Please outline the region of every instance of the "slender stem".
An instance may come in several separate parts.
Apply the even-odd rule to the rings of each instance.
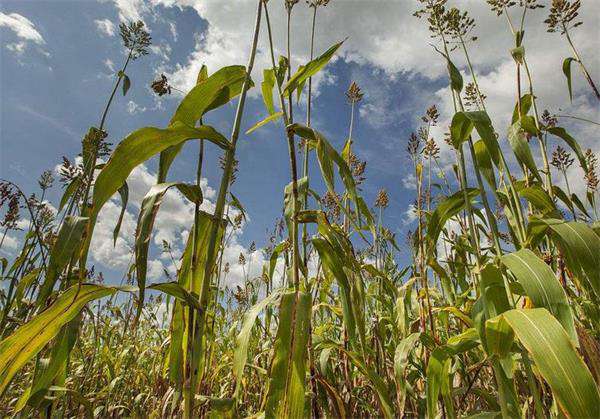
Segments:
[[[308,165],[309,167],[309,146],[308,142],[305,142],[304,146],[303,177],[307,178],[307,188],[303,198],[303,209],[306,209],[308,204],[308,188],[310,187]],[[307,108],[306,117],[306,124],[309,128],[311,125],[312,97],[312,76],[308,80]],[[313,10],[311,35],[310,44],[310,59],[312,62],[314,55],[314,43],[317,9],[318,5],[314,5]],[[302,230],[302,239],[303,251],[302,258],[305,271],[308,265],[307,244],[307,225],[304,223]]]
[[[569,199],[571,199],[571,193],[570,186],[568,180],[567,174],[565,169],[561,169],[565,182]],[[575,222],[577,219],[576,213],[574,207],[571,207],[571,211]]]
[[[283,114],[283,118],[287,136],[290,162],[290,171],[292,183],[292,202],[293,206],[292,225],[292,230],[289,235],[292,240],[292,285],[297,291],[299,288],[299,264],[298,227],[297,215],[299,210],[297,179],[297,173],[296,156],[294,138],[294,133],[287,128],[291,123],[291,95],[290,93],[289,110],[286,109],[283,92],[279,83],[276,82],[280,104]],[[273,40],[267,4],[265,2],[265,16],[268,32],[271,59],[274,70],[276,67]],[[288,37],[288,56],[289,54],[289,35]],[[288,21],[291,12],[288,10]],[[288,72],[289,77],[292,72]],[[289,28],[289,20],[288,22],[288,30]]]
[[[246,72],[239,99],[231,135],[230,146],[225,153],[225,167],[221,181],[218,195],[208,237],[207,256],[205,264],[205,270],[199,300],[201,309],[198,311],[197,326],[192,349],[192,362],[196,361],[203,352],[203,338],[206,314],[206,309],[209,295],[210,279],[213,271],[218,239],[218,232],[222,225],[222,219],[224,211],[227,192],[229,187],[234,165],[236,145],[238,140],[247,93],[250,86],[250,78],[257,49],[261,17],[263,0],[257,0],[257,10],[251,50]],[[192,417],[194,404],[194,394],[188,394],[189,401],[188,406],[184,405],[184,415],[186,419]],[[194,368],[191,382],[187,391],[192,392],[195,387],[194,383],[198,381],[198,370]],[[194,362],[194,367],[198,366]]]
[[[569,44],[577,61],[579,64],[583,74],[591,88],[597,99],[600,100],[600,93],[597,88],[581,59],[572,41],[567,27],[563,24],[563,29]]]

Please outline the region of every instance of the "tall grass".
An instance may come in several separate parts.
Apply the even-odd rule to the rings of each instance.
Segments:
[[[294,70],[291,29],[298,0],[285,0],[287,30],[283,39],[275,39],[269,1],[258,0],[247,65],[201,70],[195,86],[184,95],[166,128],[144,127],[128,135],[111,151],[107,143],[110,109],[120,85],[127,95],[131,62],[145,54],[151,41],[141,22],[120,27],[128,58],[117,75],[98,128],[92,126],[82,141],[81,164],[64,160],[60,175],[66,189],[55,215],[44,200],[55,179],[46,171],[39,180],[40,194],[28,196],[9,180],[0,183],[0,203],[3,209],[1,248],[8,233],[19,228],[22,210],[29,221],[16,257],[2,260],[0,381],[1,415],[129,417],[418,417],[595,417],[600,405],[600,323],[600,228],[597,209],[598,159],[559,124],[566,116],[597,127],[597,122],[571,115],[554,115],[537,107],[545,91],[526,58],[525,18],[543,8],[539,1],[487,0],[492,12],[505,19],[516,46],[510,52],[515,64],[515,107],[508,127],[494,127],[487,103],[471,61],[478,52],[475,22],[467,12],[448,6],[448,0],[421,0],[416,17],[425,21],[446,68],[454,115],[441,115],[435,105],[426,109],[414,133],[407,137],[407,153],[416,179],[415,229],[402,244],[385,225],[390,196],[382,189],[371,206],[359,195],[366,164],[355,154],[353,130],[364,93],[354,81],[346,93],[350,109],[347,142],[339,151],[313,125],[313,79],[344,45],[342,40],[320,54],[314,50],[319,10],[328,6],[328,0],[309,0],[311,19],[307,24],[309,61]],[[268,261],[259,277],[249,276],[251,260],[240,254],[244,283],[233,290],[225,286],[231,266],[223,258],[233,233],[246,216],[241,202],[230,192],[237,166],[236,153],[257,49],[267,49],[271,64],[264,70],[261,88],[266,116],[245,133],[280,120],[281,136],[287,142],[290,180],[284,191],[283,213],[263,251]],[[131,268],[123,275],[129,286],[106,285],[101,274],[87,268],[88,252],[98,215],[106,202],[118,192],[124,211],[128,200],[127,176],[138,166],[157,155],[160,161],[156,183],[145,196],[139,212]],[[194,219],[174,278],[147,285],[148,246],[163,196],[173,187],[194,205]],[[568,33],[578,26],[579,1],[552,0],[546,25],[564,35],[574,55],[563,64],[566,93],[572,97],[570,62],[577,62],[594,96],[597,90]],[[185,142],[198,141],[195,183],[165,181]],[[223,168],[213,213],[203,211],[200,181],[205,166]],[[204,123],[206,114],[233,101],[238,101],[229,138]],[[444,166],[432,129],[445,117],[452,121],[446,139],[454,161]],[[587,187],[583,195],[571,189],[568,171],[577,164]],[[173,88],[164,76],[151,85],[158,95],[170,94]],[[222,154],[219,162],[205,159],[205,147],[216,147]],[[397,264],[402,246],[411,254],[407,267]],[[556,167],[567,187],[563,191],[550,171]],[[306,104],[305,124],[298,123],[302,96]],[[286,44],[285,55],[277,57],[275,44]],[[460,59],[467,63],[463,73],[453,64]],[[115,241],[124,213],[115,222]],[[313,190],[321,178],[325,189]]]

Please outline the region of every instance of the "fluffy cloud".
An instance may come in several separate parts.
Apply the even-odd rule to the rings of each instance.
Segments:
[[[101,34],[108,36],[114,36],[116,32],[115,31],[115,25],[108,19],[104,19],[100,20],[94,20],[94,24],[95,23],[98,30]]]
[[[34,24],[28,18],[16,13],[7,14],[0,12],[0,27],[6,27],[10,29],[21,39],[33,42],[40,45],[45,43],[44,39],[36,29]]]
[[[146,111],[146,107],[141,106],[139,105],[135,102],[131,100],[127,102],[127,111],[128,113],[133,115],[139,113],[141,113]]]
[[[156,181],[156,174],[149,171],[144,164],[134,169],[127,181],[129,188],[129,200],[118,238],[113,243],[113,231],[121,209],[120,199],[117,195],[104,205],[99,215],[91,245],[90,254],[94,262],[118,271],[125,271],[133,261],[133,252],[137,219],[143,198]],[[155,221],[148,265],[148,279],[154,281],[165,280],[165,269],[171,276],[175,276],[189,233],[189,229],[193,222],[194,206],[175,190],[169,190],[165,195]],[[249,249],[240,242],[245,223],[240,228],[236,230],[229,228],[226,233],[227,242],[223,256],[223,264],[229,263],[230,271],[224,285],[229,286],[242,284],[245,278],[253,278],[260,275],[265,260],[261,251]],[[200,185],[205,199],[201,206],[204,211],[213,212],[216,191],[208,185],[207,180],[203,178]],[[161,253],[163,241],[169,242],[171,253]],[[246,265],[242,266],[237,262],[241,252],[246,259]],[[230,215],[236,215],[236,209],[230,208]]]
[[[13,31],[19,40],[18,42],[12,43],[6,43],[6,48],[18,54],[22,54],[26,48],[28,44],[35,44],[41,46],[45,44],[45,40],[30,20],[23,16],[17,13],[6,14],[0,11],[0,27],[5,27]],[[49,54],[40,48],[40,51],[45,55]]]
[[[118,16],[120,21],[124,22],[142,20],[142,15],[148,11],[148,6],[144,0],[113,0],[114,3],[119,12]]]

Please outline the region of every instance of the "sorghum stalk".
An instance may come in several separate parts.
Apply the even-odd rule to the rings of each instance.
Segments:
[[[220,185],[219,192],[215,205],[213,220],[210,224],[210,228],[205,269],[199,300],[201,309],[198,313],[197,323],[196,327],[192,328],[195,332],[195,341],[191,349],[192,354],[191,361],[194,368],[190,377],[191,381],[186,389],[186,401],[184,405],[184,418],[191,418],[193,414],[195,385],[198,381],[198,371],[194,362],[198,360],[203,351],[203,337],[205,325],[206,311],[209,293],[211,275],[213,271],[217,247],[218,232],[220,228],[225,206],[226,197],[232,174],[236,147],[241,126],[241,122],[247,94],[250,84],[250,78],[257,49],[263,0],[258,0],[255,24],[250,55],[244,80],[235,116],[230,142],[230,147],[225,153],[225,166]]]
[[[293,211],[290,236],[292,243],[292,284],[297,292],[299,289],[299,257],[298,226],[297,215],[299,211],[297,176],[297,165],[294,138],[294,133],[287,128],[291,123],[291,92],[289,98],[290,109],[286,109],[283,92],[279,83],[275,83],[277,86],[280,105],[283,115],[282,115],[287,135],[291,177],[292,183],[292,197]],[[265,1],[265,16],[268,32],[271,59],[274,71],[276,68],[276,64],[272,34],[267,4]],[[291,10],[288,10],[288,56],[289,54],[289,19],[291,14]],[[288,66],[288,78],[292,77]]]

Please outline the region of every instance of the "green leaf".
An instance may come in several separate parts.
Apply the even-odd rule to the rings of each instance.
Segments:
[[[500,160],[500,151],[496,135],[490,119],[485,111],[474,111],[472,112],[457,112],[454,116],[451,125],[451,140],[455,148],[459,148],[462,143],[468,139],[472,132],[473,128],[475,128],[485,145],[491,159],[498,168]]]
[[[459,70],[448,57],[446,57],[447,63],[447,67],[450,79],[450,84],[452,89],[459,94],[462,90],[463,86],[463,80]]]
[[[273,89],[276,82],[275,78],[274,69],[264,69],[263,72],[263,81],[261,84],[261,89],[263,100],[265,107],[270,115],[273,115],[275,113],[275,109],[273,99]]]
[[[292,231],[292,220],[294,212],[293,197],[293,181],[284,187],[284,215],[288,229],[288,231]],[[304,177],[297,180],[296,184],[297,192],[297,204],[298,208],[303,208],[307,190],[308,188],[308,177]]]
[[[231,148],[229,141],[211,127],[203,125],[197,128],[190,127],[180,123],[176,123],[165,129],[149,127],[139,129],[128,136],[116,147],[110,158],[96,179],[93,197],[93,218],[97,215],[104,204],[123,184],[133,169],[155,155],[169,147],[180,144],[190,139],[206,139],[225,149]]]
[[[514,337],[514,333],[506,321],[501,315],[485,322],[485,331],[486,351],[488,355],[494,355],[501,359],[507,357],[513,345]]]
[[[599,299],[600,297],[600,265],[598,262],[598,255],[600,255],[600,239],[589,226],[581,222],[565,222],[564,220],[552,219],[542,219],[541,221],[550,227],[553,239],[565,257],[567,266],[575,276],[588,285],[588,290],[592,290]]]
[[[333,168],[334,162],[338,169],[338,173],[352,201],[357,202],[357,193],[355,180],[347,163],[343,158],[331,145],[321,133],[309,127],[299,124],[293,124],[287,127],[301,137],[311,141],[311,146],[315,148],[317,157],[323,178],[329,192],[335,192],[335,185]],[[360,220],[360,211],[357,211],[359,220]],[[345,205],[341,208],[345,211]]]
[[[381,414],[380,416],[389,419],[394,418],[393,404],[390,397],[390,390],[384,381],[372,367],[366,363],[361,355],[353,351],[347,349],[336,343],[326,342],[322,345],[326,348],[333,347],[346,354],[351,363],[366,377],[376,394]]]
[[[453,356],[467,351],[479,345],[479,337],[477,331],[473,328],[469,328],[464,332],[449,339],[446,344],[437,348],[432,352],[426,369],[427,381],[426,393],[427,399],[427,411],[428,417],[434,418],[437,414],[437,404],[439,395],[442,395],[448,416],[454,418],[454,413],[450,377],[450,369]]]
[[[547,127],[547,132],[562,139],[566,142],[576,155],[582,168],[583,168],[584,172],[587,171],[587,161],[583,152],[579,144],[564,128],[560,127]]]
[[[59,214],[62,211],[71,198],[77,191],[81,185],[81,177],[75,177],[69,184],[65,190],[60,202],[58,210]]]
[[[246,131],[246,134],[249,134],[253,132],[259,128],[269,123],[277,120],[281,117],[282,117],[283,113],[284,112],[280,111],[270,115],[262,120],[253,125],[253,126]]]
[[[465,208],[465,192],[461,190],[442,200],[431,214],[427,222],[427,229],[426,238],[430,249],[434,249],[440,234],[447,221]],[[475,197],[479,195],[479,190],[470,187],[466,192],[468,199],[472,201]]]
[[[65,371],[69,355],[76,342],[80,323],[78,316],[76,318],[65,325],[60,331],[51,349],[49,358],[42,358],[38,360],[35,367],[34,376],[31,386],[24,391],[21,397],[15,406],[15,411],[18,412],[27,404],[33,407],[40,407],[40,404],[44,403],[44,399],[54,380],[56,380],[61,371]]]
[[[155,219],[165,194],[170,188],[175,187],[187,196],[192,197],[192,202],[196,202],[194,198],[198,199],[199,204],[202,200],[202,193],[200,188],[196,185],[192,185],[181,183],[172,182],[157,184],[152,186],[143,199],[137,223],[135,241],[135,253],[136,275],[139,291],[139,300],[140,308],[143,303],[144,299],[147,268],[147,259],[150,240]]]
[[[82,239],[88,221],[87,217],[67,216],[64,221],[59,231],[54,245],[51,251],[45,278],[37,297],[38,305],[41,309],[44,307],[46,300],[52,291],[59,276],[74,255],[76,255],[82,244]]]
[[[519,105],[518,101],[515,105],[511,122],[513,124],[518,121],[523,117],[527,115],[533,104],[533,99],[532,95],[528,93],[522,96],[520,102],[521,108],[521,112],[519,115]]]
[[[173,282],[158,283],[152,284],[147,288],[160,291],[173,297],[177,299],[183,303],[189,306],[198,310],[202,310],[197,296],[195,296],[182,287],[177,281],[171,281]]]
[[[113,244],[115,247],[120,230],[123,218],[126,211],[129,193],[128,183],[127,185],[126,181],[118,190],[121,198],[121,210],[118,218],[117,223],[113,232]]]
[[[20,327],[9,336],[0,342],[0,395],[2,394],[16,373],[31,359],[40,352],[47,343],[56,336],[62,327],[76,316],[89,301],[111,295],[116,292],[117,288],[88,284],[82,284],[81,286],[75,285],[64,292],[45,310]]]
[[[550,267],[529,249],[521,249],[521,250],[502,256],[501,261],[509,269],[525,291],[527,295],[532,301],[535,307],[545,308],[556,317],[570,337],[574,343],[578,343],[578,338],[575,328],[573,315],[564,290]]]
[[[553,201],[545,190],[541,185],[537,184],[532,185],[518,190],[519,195],[526,199],[538,210],[544,215],[549,214],[559,214],[557,209]]]
[[[486,180],[492,189],[497,189],[497,185],[495,176],[494,169],[490,155],[485,144],[481,139],[473,144],[478,167]]]
[[[126,95],[131,86],[131,82],[129,78],[126,74],[123,74],[123,83],[122,87],[123,95],[124,97]]]
[[[244,208],[238,198],[230,192],[230,195],[231,199],[229,205],[237,209],[241,214],[244,220],[246,220],[246,212]]]
[[[304,81],[313,76],[326,66],[336,52],[343,43],[344,41],[335,44],[320,56],[309,62],[303,66],[292,76],[283,89],[283,95],[287,96],[293,93]]]
[[[530,149],[523,129],[521,125],[521,121],[518,121],[509,127],[508,137],[509,142],[518,161],[523,165],[541,182],[542,180],[537,169],[537,166]]]
[[[244,66],[236,65],[222,68],[210,76],[203,82],[194,86],[182,100],[171,120],[171,123],[178,121],[190,126],[194,126],[204,114],[223,105],[239,94],[247,74]]]
[[[597,387],[590,372],[575,350],[571,340],[561,325],[545,308],[527,309],[515,309],[507,312],[502,315],[513,329],[516,336],[531,355],[540,373],[549,385],[557,401],[568,417],[593,417],[597,415],[600,398]]]
[[[563,73],[567,79],[567,83],[570,101],[572,102],[573,97],[572,94],[572,88],[571,69],[571,65],[572,61],[577,61],[576,59],[572,57],[568,57],[563,61],[562,68]]]
[[[240,94],[246,75],[246,70],[244,66],[235,65],[222,68],[213,74],[201,83],[196,85],[184,98],[171,119],[170,124],[171,125],[178,121],[190,126],[194,126],[203,116],[204,114],[225,104]],[[172,146],[161,152],[159,164],[158,179],[157,183],[163,183],[166,179],[169,168],[175,158],[180,151],[183,144],[179,143]],[[251,79],[250,87],[254,86]]]
[[[288,244],[287,241],[284,241],[275,246],[271,254],[269,262],[269,278],[272,282],[273,279],[273,275],[276,267],[277,261],[282,252],[286,249]]]
[[[523,64],[523,62],[525,54],[525,50],[524,46],[519,46],[510,50],[511,55],[515,61],[515,62],[519,64]]]
[[[402,340],[397,346],[394,355],[394,371],[397,389],[397,394],[398,406],[400,410],[399,417],[402,417],[404,412],[404,408],[407,392],[407,384],[405,376],[406,367],[407,367],[409,359],[408,359],[411,352],[415,347],[422,333],[415,332],[417,333],[412,333]]]
[[[265,408],[265,418],[304,418],[305,388],[307,349],[310,327],[310,322],[312,306],[310,294],[302,292],[287,292],[281,296],[279,324],[274,344],[274,353],[270,375]]]
[[[280,297],[281,291],[278,290],[266,297],[247,311],[244,315],[240,331],[236,337],[233,365],[233,374],[236,381],[235,394],[238,398],[241,387],[242,376],[248,357],[248,349],[250,337],[250,334],[259,314],[264,308],[273,303]]]
[[[457,112],[453,117],[451,124],[450,131],[451,137],[451,141],[453,145],[456,149],[460,148],[461,144],[469,138],[473,130],[474,126],[472,122],[466,115],[464,112]]]

